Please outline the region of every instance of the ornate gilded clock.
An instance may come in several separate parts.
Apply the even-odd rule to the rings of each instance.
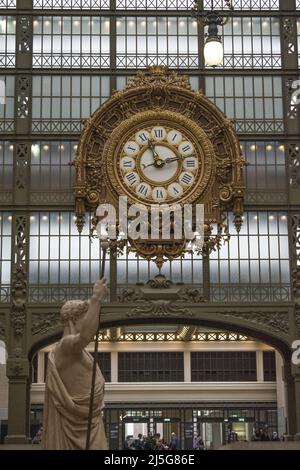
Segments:
[[[127,196],[128,204],[141,203],[149,208],[154,205],[171,204],[204,203],[206,248],[213,249],[220,241],[220,234],[225,225],[225,212],[233,211],[236,228],[241,229],[244,192],[243,169],[245,163],[232,122],[205,97],[201,91],[195,92],[191,90],[187,77],[168,72],[165,67],[151,67],[147,73],[139,72],[128,84],[123,91],[117,92],[86,121],[81,136],[74,164],[76,171],[75,198],[78,231],[81,231],[85,220],[85,211],[95,211],[100,203],[108,202],[117,206],[119,196]],[[178,241],[166,240],[155,242],[129,241],[134,250],[147,259],[154,259],[159,266],[167,259],[172,259],[183,254],[185,247],[185,240]],[[217,236],[213,239],[211,234],[214,223],[218,227]]]

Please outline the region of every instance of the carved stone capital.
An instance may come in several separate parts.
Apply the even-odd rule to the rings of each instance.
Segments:
[[[22,353],[20,349],[16,349],[13,355],[8,357],[6,367],[6,372],[9,379],[14,378],[20,378],[24,377],[28,378],[30,373],[29,362],[27,357],[22,356]]]

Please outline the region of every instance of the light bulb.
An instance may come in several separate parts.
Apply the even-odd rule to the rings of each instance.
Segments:
[[[38,144],[33,144],[31,147],[31,151],[33,156],[35,157],[39,156],[40,150],[40,148]]]
[[[210,66],[215,67],[221,64],[223,60],[224,51],[223,50],[223,46],[221,42],[217,39],[214,39],[207,41],[204,47],[204,56],[206,65]]]

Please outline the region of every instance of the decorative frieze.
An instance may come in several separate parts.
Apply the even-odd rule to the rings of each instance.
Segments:
[[[178,302],[172,302],[161,300],[156,301],[142,303],[130,311],[126,313],[126,317],[130,318],[145,317],[151,316],[160,318],[175,317],[181,317],[190,318],[195,317],[195,313],[191,312],[188,308],[184,307],[182,303]]]
[[[41,313],[37,314],[33,314],[32,319],[32,326],[31,331],[32,335],[42,334],[42,335],[60,326],[60,322],[59,313],[50,313],[42,314],[44,313]]]
[[[255,311],[250,312],[224,312],[223,315],[227,317],[234,317],[241,320],[245,320],[251,323],[263,325],[276,332],[288,333],[290,329],[289,324],[289,320],[288,313],[282,312],[271,312]]]

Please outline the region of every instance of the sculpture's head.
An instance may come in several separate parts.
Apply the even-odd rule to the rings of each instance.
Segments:
[[[62,307],[60,313],[61,321],[64,327],[68,325],[71,321],[75,327],[76,331],[80,332],[81,327],[81,323],[87,312],[89,307],[89,302],[87,301],[76,300],[67,301]]]

